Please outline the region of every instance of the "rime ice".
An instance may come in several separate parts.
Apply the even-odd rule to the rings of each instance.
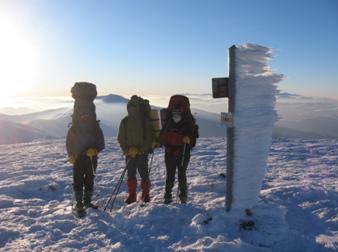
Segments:
[[[277,119],[277,114],[275,108],[275,97],[277,93],[276,84],[282,79],[282,75],[273,73],[268,66],[268,61],[271,56],[271,49],[263,46],[249,44],[242,46],[237,46],[235,50],[235,60],[234,64],[235,74],[235,105],[233,115],[233,125],[235,129],[234,142],[234,169],[233,186],[232,190],[233,194],[233,200],[231,208],[232,213],[243,213],[245,208],[250,208],[257,203],[262,182],[264,177],[269,149],[271,145],[272,133],[273,126]]]

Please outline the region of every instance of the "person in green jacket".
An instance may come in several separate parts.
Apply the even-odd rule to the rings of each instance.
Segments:
[[[127,104],[128,115],[120,122],[118,137],[118,141],[126,158],[127,172],[128,179],[127,184],[129,194],[126,203],[130,204],[136,201],[137,197],[136,191],[137,187],[136,169],[138,171],[141,178],[142,199],[145,203],[150,201],[150,197],[149,193],[151,184],[149,179],[148,164],[148,155],[152,148],[152,126],[150,121],[145,119],[145,116],[140,113],[140,105],[137,100],[132,97]]]

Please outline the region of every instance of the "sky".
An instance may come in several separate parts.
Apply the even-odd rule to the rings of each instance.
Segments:
[[[195,1],[181,0],[164,1],[158,0],[83,1],[11,0],[0,0],[0,71],[1,99],[10,101],[12,96],[69,96],[72,85],[77,81],[88,81],[96,84],[100,95],[112,93],[124,95],[135,94],[148,96],[153,95],[166,95],[178,93],[191,93],[198,94],[211,93],[211,78],[228,76],[228,48],[235,44],[254,43],[274,48],[274,57],[271,63],[272,68],[286,77],[280,84],[281,91],[310,96],[338,98],[338,0],[283,0],[262,0],[258,1],[230,0]]]

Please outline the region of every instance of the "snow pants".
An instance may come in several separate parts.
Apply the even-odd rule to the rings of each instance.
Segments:
[[[97,166],[97,157],[93,157],[92,160],[89,157],[85,156],[80,156],[76,161],[73,167],[73,187],[74,191],[83,191],[83,187],[87,192],[91,192],[93,191],[94,183],[94,179]]]
[[[134,158],[130,158],[128,157],[126,161],[127,163],[127,172],[128,180],[136,180],[136,171],[138,170],[140,176],[142,180],[143,181],[147,181],[149,180],[148,163],[148,154],[141,154],[143,155],[138,155]]]
[[[182,154],[179,158],[173,155],[171,155],[167,150],[165,154],[166,174],[166,180],[165,197],[167,198],[171,198],[171,192],[174,185],[176,169],[178,170],[178,179],[180,194],[179,196],[181,200],[182,199],[187,197],[187,183],[186,172],[190,159],[190,150],[187,150],[184,156],[183,167],[182,164]]]

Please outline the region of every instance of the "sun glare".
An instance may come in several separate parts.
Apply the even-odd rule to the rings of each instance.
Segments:
[[[1,89],[0,98],[7,98],[22,94],[30,88],[31,88],[36,77],[37,66],[36,65],[36,53],[32,44],[28,37],[26,37],[24,33],[20,31],[10,19],[0,14],[0,85]]]

